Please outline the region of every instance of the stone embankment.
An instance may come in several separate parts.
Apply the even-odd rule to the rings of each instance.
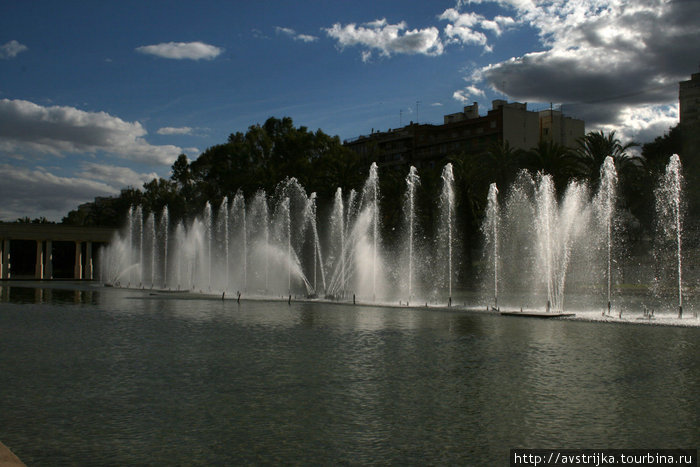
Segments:
[[[10,449],[0,442],[0,467],[27,467]]]

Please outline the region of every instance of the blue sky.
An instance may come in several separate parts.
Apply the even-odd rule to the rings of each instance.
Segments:
[[[207,147],[224,142],[229,135],[272,117],[291,116],[295,122],[345,139],[418,121],[430,124],[476,100],[485,114],[494,98],[528,102],[532,110],[561,105],[565,113],[586,120],[586,130],[615,130],[623,140],[649,141],[677,123],[678,82],[697,72],[700,55],[700,2],[684,0],[581,0],[343,1],[230,1],[33,1],[0,4],[0,175],[0,220],[42,216],[55,220],[93,197],[115,195],[126,185],[137,186],[155,176],[169,177],[170,166],[180,152],[194,160]]]

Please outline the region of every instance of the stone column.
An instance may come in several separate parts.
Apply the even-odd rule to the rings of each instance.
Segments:
[[[87,240],[86,245],[85,271],[84,279],[93,280],[93,271],[92,248],[92,242]]]
[[[1,260],[2,265],[1,278],[4,279],[9,279],[11,275],[10,254],[10,239],[4,239],[2,246],[2,262]]]
[[[45,269],[44,278],[47,279],[53,279],[52,244],[52,240],[46,240],[46,247],[45,266],[44,264]]]
[[[75,241],[75,256],[74,275],[74,279],[82,279],[82,243],[79,241]]]
[[[44,271],[43,262],[44,264],[43,255],[43,241],[37,239],[36,244],[36,251],[35,274],[35,279],[42,280]]]

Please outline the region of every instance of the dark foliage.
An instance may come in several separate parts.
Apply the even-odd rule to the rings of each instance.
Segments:
[[[226,196],[231,200],[239,189],[248,199],[261,189],[272,195],[277,184],[288,177],[296,177],[309,193],[317,192],[320,212],[326,212],[338,186],[346,193],[352,188],[360,191],[373,158],[362,158],[342,145],[338,137],[294,125],[290,117],[268,119],[265,123],[250,126],[246,132],[231,133],[226,142],[210,147],[191,163],[183,153],[173,164],[171,179],[154,179],[144,185],[142,190],[131,187],[123,189],[118,197],[98,198],[69,213],[62,221],[67,224],[121,226],[131,205],[142,205],[145,212],[160,213],[167,204],[171,220],[188,219],[200,212],[208,200],[215,207]],[[507,145],[496,144],[484,152],[452,154],[445,161],[453,164],[457,197],[458,224],[463,233],[464,249],[467,259],[479,242],[479,226],[483,218],[489,184],[494,182],[503,190],[509,186],[521,169],[551,174],[560,193],[572,177],[587,182],[594,190],[597,185],[602,161],[609,155],[614,158],[621,182],[622,204],[646,227],[651,224],[653,187],[671,155],[681,151],[680,129],[676,126],[667,134],[643,146],[642,158],[628,153],[633,143],[622,144],[613,133],[590,132],[581,139],[575,150],[547,141],[528,151],[516,150]],[[380,168],[383,238],[392,238],[401,228],[401,210],[408,167]],[[440,192],[442,163],[437,167],[421,167],[417,212],[426,237],[432,237],[437,219],[435,205]]]

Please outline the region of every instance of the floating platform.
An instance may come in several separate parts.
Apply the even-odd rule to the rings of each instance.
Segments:
[[[529,317],[538,318],[556,318],[571,317],[575,316],[575,313],[559,312],[533,311],[528,310],[526,311],[514,310],[512,311],[502,311],[498,312],[502,315],[509,316]]]

